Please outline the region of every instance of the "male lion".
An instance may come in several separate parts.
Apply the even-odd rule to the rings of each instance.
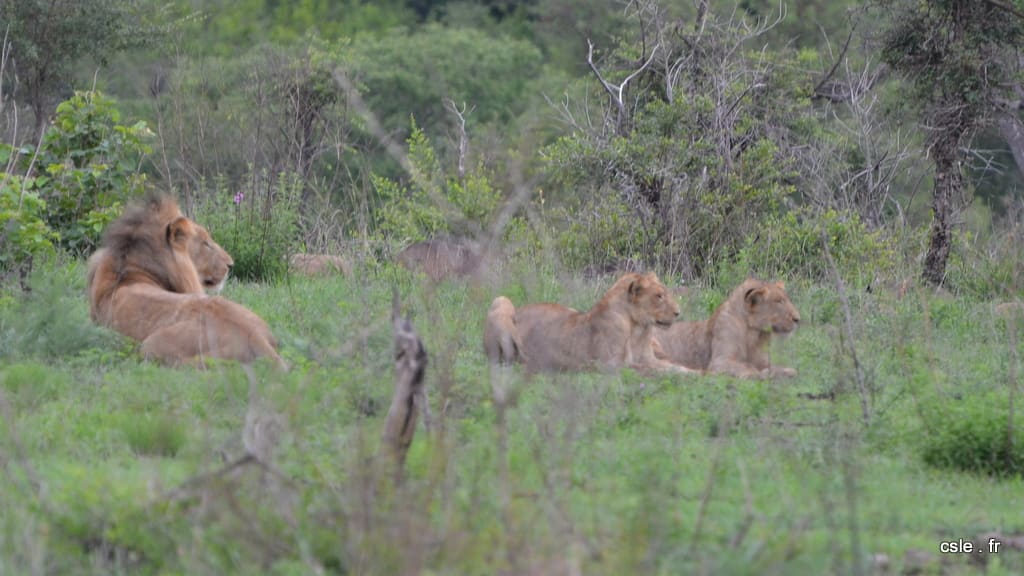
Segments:
[[[710,373],[727,374],[744,378],[790,377],[796,375],[796,369],[771,365],[767,347],[773,335],[785,336],[795,330],[801,317],[786,293],[782,282],[770,283],[755,279],[748,279],[731,292],[727,300],[717,308],[709,320],[690,322],[679,322],[656,336],[655,352],[658,357],[696,369],[703,369]]]
[[[249,362],[258,357],[268,357],[284,368],[284,363],[276,350],[277,343],[265,322],[245,307],[217,296],[207,297],[202,288],[220,289],[233,262],[230,256],[214,242],[206,230],[182,215],[176,203],[169,198],[153,197],[129,209],[105,231],[102,247],[88,261],[88,290],[91,316],[94,321],[141,342],[143,357],[169,364],[191,363],[200,364],[205,357],[222,358]]]
[[[515,310],[511,335],[519,341],[519,360],[525,362],[530,371],[576,370],[593,368],[614,369],[629,367],[643,371],[661,371],[694,374],[698,371],[655,357],[652,346],[654,329],[669,327],[679,314],[679,309],[655,274],[627,273],[621,277],[589,311],[582,312],[557,304],[545,303],[527,305]],[[495,301],[493,307],[506,304]]]

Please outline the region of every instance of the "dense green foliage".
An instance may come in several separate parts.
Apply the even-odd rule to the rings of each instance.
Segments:
[[[87,255],[97,247],[100,236],[107,224],[119,215],[125,202],[141,195],[146,177],[139,172],[142,158],[151,151],[147,142],[151,133],[143,120],[129,126],[120,124],[120,114],[112,100],[97,92],[81,92],[59,105],[52,123],[45,133],[38,149],[0,144],[0,157],[11,170],[0,184],[0,196],[11,242],[0,247],[0,262],[10,266],[53,247],[54,242],[72,254]]]
[[[381,206],[378,212],[381,239],[393,242],[399,246],[436,236],[454,233],[471,234],[485,228],[499,206],[500,196],[490,183],[486,168],[478,164],[462,177],[445,175],[430,142],[422,130],[414,123],[408,143],[408,161],[414,175],[408,189],[401,183],[384,177],[374,177],[374,186],[381,199]]]
[[[214,238],[233,258],[232,274],[245,281],[266,281],[280,279],[287,273],[287,257],[296,249],[300,201],[303,182],[299,176],[282,173],[275,178],[264,171],[252,173],[247,179],[248,186],[233,191],[220,181],[215,182],[215,188],[197,208],[197,218],[207,226]]]

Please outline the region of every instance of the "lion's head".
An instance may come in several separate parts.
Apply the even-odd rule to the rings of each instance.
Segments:
[[[207,230],[202,226],[188,220],[192,232],[186,235],[189,255],[196,269],[204,289],[213,293],[219,293],[223,288],[231,268],[234,263],[232,258],[220,245],[215,242]]]
[[[675,300],[653,271],[645,274],[629,273],[620,278],[608,293],[624,289],[623,295],[628,305],[628,313],[636,324],[644,326],[657,325],[661,327],[669,327],[679,315],[679,308]]]
[[[207,230],[184,216],[174,200],[166,197],[152,197],[128,208],[123,215],[109,226],[104,235],[102,250],[110,265],[104,267],[112,275],[105,281],[118,285],[143,282],[153,284],[171,292],[182,293],[200,293],[205,288],[213,290],[223,285],[233,261],[226,251],[214,242]]]
[[[780,335],[787,335],[796,329],[800,321],[800,315],[785,291],[784,283],[780,282],[769,283],[758,280],[749,279],[740,287],[748,315],[747,321],[749,326],[763,332],[769,332]]]

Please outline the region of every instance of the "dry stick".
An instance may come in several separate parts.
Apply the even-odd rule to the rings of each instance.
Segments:
[[[406,455],[414,437],[417,420],[417,405],[423,410],[427,405],[424,381],[425,370],[428,363],[428,357],[422,342],[409,321],[400,315],[400,303],[397,288],[393,288],[393,317],[395,368],[395,390],[385,423],[381,451],[387,454],[393,461],[396,482],[401,480]],[[429,422],[429,415],[425,411],[424,420]]]
[[[1016,373],[1017,355],[1017,340],[1015,314],[1011,313],[1008,324],[1008,331],[1010,335],[1010,365],[1009,372],[1010,386],[1008,402],[1008,413],[1007,440],[1008,448],[1011,454],[1013,453],[1013,447],[1014,439],[1013,435],[1014,419],[1014,403],[1017,387],[1017,377]]]
[[[495,413],[497,469],[500,513],[503,526],[502,543],[508,565],[512,567],[514,558],[507,542],[512,529],[512,524],[510,510],[510,486],[508,470],[507,441],[507,412],[510,402],[508,384],[509,368],[504,366],[492,365],[489,372],[493,397],[493,404]]]
[[[858,506],[856,480],[851,458],[841,457],[840,462],[843,480],[843,484],[848,510],[848,529],[850,533],[850,538],[852,565],[852,573],[857,576],[865,574],[863,563],[858,520]]]
[[[733,411],[735,399],[735,390],[728,397],[725,405],[719,417],[718,435],[713,441],[714,451],[711,464],[695,522],[693,536],[691,540],[688,555],[692,562],[698,546],[703,524],[721,466],[722,450],[722,444],[726,441],[724,436],[730,433],[730,428],[733,423]]]
[[[744,517],[737,531],[730,540],[730,547],[737,550],[748,534],[751,527],[756,519],[756,511],[754,507],[752,493],[748,477],[742,460],[737,458],[736,463],[744,493]]]
[[[830,252],[828,237],[823,226],[820,233],[823,251],[830,270],[834,278],[838,296],[843,310],[843,320],[842,325],[843,339],[846,343],[845,347],[854,365],[856,380],[863,418],[865,425],[870,424],[870,409],[868,401],[868,393],[863,369],[859,361],[854,343],[850,305],[845,289],[845,285]]]
[[[641,66],[626,77],[620,84],[616,85],[607,81],[600,72],[593,60],[594,46],[589,37],[587,40],[588,49],[587,62],[590,68],[617,108],[618,114],[617,123],[617,132],[621,135],[625,127],[626,117],[626,108],[624,98],[624,92],[629,82],[635,78],[645,70],[651,63],[660,47],[660,43],[656,44],[646,60]]]
[[[460,213],[441,193],[431,178],[431,174],[423,174],[414,166],[401,146],[388,135],[376,116],[369,108],[350,79],[340,71],[335,71],[334,78],[336,83],[346,95],[348,103],[363,118],[367,129],[384,147],[386,152],[398,163],[416,185],[427,194],[444,215],[451,220],[457,221],[465,219]]]
[[[1019,302],[1001,305],[1006,314],[1007,331],[1009,338],[1009,360],[1008,375],[1009,383],[1007,438],[1008,453],[1013,454],[1014,436],[1014,421],[1015,407],[1014,403],[1017,390],[1017,356],[1018,342],[1016,326],[1016,319],[1022,308]]]
[[[42,494],[41,490],[43,485],[37,472],[29,459],[28,455],[17,433],[14,417],[14,412],[2,388],[0,388],[0,419],[8,424],[10,441],[12,445],[12,454],[15,464],[19,465],[23,471],[31,492],[42,501]],[[0,465],[6,468],[6,462],[0,460]]]

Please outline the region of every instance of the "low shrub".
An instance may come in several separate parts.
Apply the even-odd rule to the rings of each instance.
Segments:
[[[925,462],[933,467],[959,470],[997,476],[1017,475],[1024,472],[1024,440],[1021,436],[1022,430],[1016,424],[1011,431],[1009,420],[1008,399],[1005,393],[970,394],[955,400],[945,399],[928,407],[924,412],[928,433],[923,440],[922,455]]]
[[[249,185],[232,190],[223,180],[216,182],[214,189],[205,195],[205,199],[197,204],[197,221],[208,229],[214,238],[234,259],[233,275],[244,281],[272,281],[283,277],[288,271],[287,257],[298,247],[299,213],[303,183],[297,175],[282,173],[275,178],[265,172],[251,174],[244,179]]]

